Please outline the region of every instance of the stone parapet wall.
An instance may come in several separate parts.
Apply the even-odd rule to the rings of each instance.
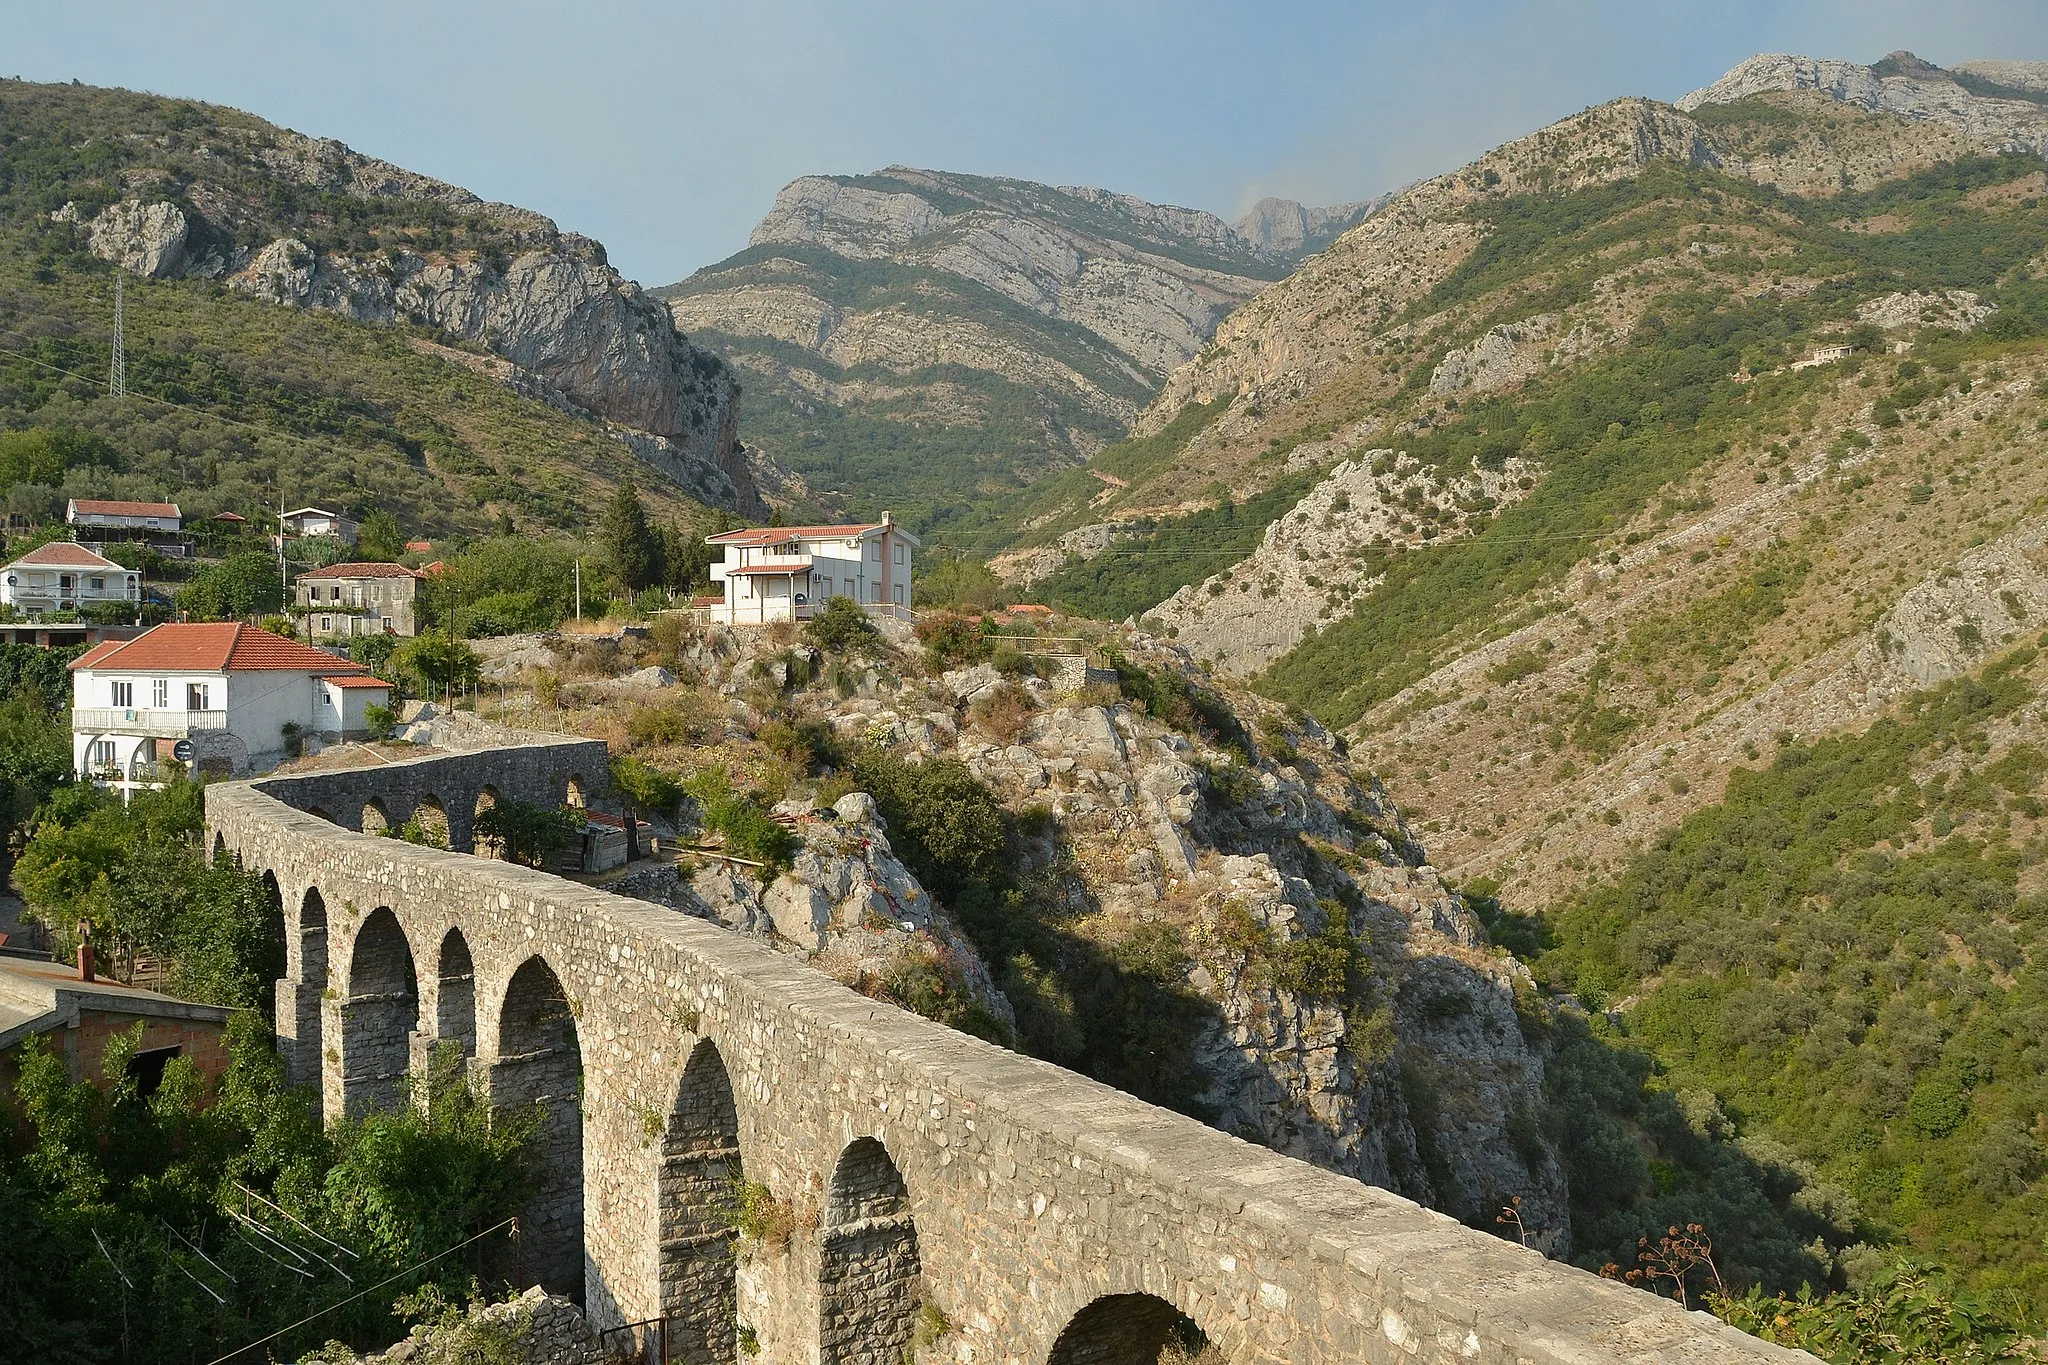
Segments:
[[[766,1362],[811,1362],[853,1324],[862,1340],[901,1340],[910,1307],[896,1271],[915,1262],[921,1295],[951,1326],[924,1358],[1026,1365],[1056,1360],[1151,1360],[1166,1305],[1190,1318],[1232,1362],[1482,1362],[1491,1365],[1810,1360],[1649,1295],[1556,1263],[1375,1188],[1273,1153],[1060,1069],[865,998],[763,946],[710,923],[512,865],[360,835],[306,812],[345,804],[380,775],[393,791],[493,789],[521,800],[578,766],[588,780],[602,745],[549,744],[364,771],[210,787],[208,826],[249,867],[275,876],[292,930],[316,890],[329,978],[295,983],[349,1001],[357,935],[388,907],[405,933],[423,990],[458,937],[473,999],[472,1073],[493,1078],[580,1062],[581,1088],[550,1077],[550,1126],[581,1123],[581,1152],[544,1151],[528,1259],[583,1267],[581,1283],[542,1283],[578,1294],[600,1326],[652,1318],[700,1291],[731,1304]],[[716,1186],[742,1171],[783,1211],[784,1236],[741,1244],[738,1275],[723,1269]],[[847,1210],[889,1222],[886,1256],[845,1257]],[[734,1360],[730,1334],[699,1320],[703,1359]],[[906,1211],[900,1239],[885,1199],[890,1167],[900,1178]],[[581,1248],[534,1246],[543,1228],[570,1239],[580,1210]],[[366,940],[363,972],[380,967]]]

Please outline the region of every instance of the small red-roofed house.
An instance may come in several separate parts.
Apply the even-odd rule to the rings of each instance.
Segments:
[[[76,610],[88,605],[109,602],[139,604],[141,598],[140,575],[90,549],[71,542],[54,541],[34,549],[13,562],[0,567],[0,603],[28,616],[40,616],[43,612]]]
[[[709,613],[714,622],[733,625],[760,625],[775,621],[807,619],[836,595],[851,598],[873,614],[908,616],[914,552],[921,542],[895,523],[886,510],[878,523],[813,526],[747,528],[707,536],[707,544],[725,549],[725,561],[711,566],[711,580],[724,588],[722,597]]]
[[[288,734],[327,740],[359,738],[368,732],[367,708],[390,705],[393,688],[344,658],[241,623],[177,623],[158,626],[130,640],[102,642],[71,664],[74,691],[73,742],[75,771],[105,784],[123,788],[160,785],[170,764],[221,775],[240,775],[274,766],[285,757]]]

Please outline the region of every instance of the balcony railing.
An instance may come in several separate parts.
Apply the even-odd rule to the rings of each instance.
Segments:
[[[193,711],[132,708],[74,708],[73,714],[73,731],[97,733],[143,735],[155,737],[182,738],[196,731],[220,730],[227,727],[226,712],[218,710]]]

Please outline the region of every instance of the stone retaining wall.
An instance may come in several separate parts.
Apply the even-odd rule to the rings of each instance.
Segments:
[[[357,938],[388,909],[404,932],[419,982],[416,1058],[443,1016],[440,961],[456,949],[473,1010],[470,1074],[498,1102],[546,1097],[548,1138],[537,1155],[540,1186],[522,1243],[536,1279],[579,1297],[600,1326],[699,1308],[680,1359],[733,1361],[750,1332],[763,1363],[864,1358],[853,1343],[902,1342],[920,1297],[952,1325],[923,1359],[1027,1365],[1073,1360],[1150,1363],[1175,1312],[1187,1315],[1232,1362],[1484,1362],[1491,1365],[1808,1360],[1654,1297],[1558,1264],[1385,1192],[1249,1144],[1062,1070],[867,999],[761,945],[706,922],[512,865],[365,836],[313,815],[374,795],[493,789],[524,800],[572,771],[600,772],[601,746],[564,743],[208,788],[208,825],[224,845],[276,880],[295,948],[287,996],[352,1000]],[[724,1183],[741,1173],[772,1196],[788,1235],[733,1247]],[[329,1073],[349,1051],[345,1037],[317,1053]],[[328,1008],[322,1027],[346,1034],[353,1017]]]

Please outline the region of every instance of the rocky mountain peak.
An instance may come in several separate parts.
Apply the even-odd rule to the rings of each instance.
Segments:
[[[1783,53],[1759,54],[1741,63],[1708,86],[1681,97],[1676,107],[1689,112],[1779,92],[1813,91],[1835,101],[1912,120],[1946,125],[1991,148],[2048,155],[2048,82],[2041,63],[1966,63],[1948,70],[1901,49],[1870,65]]]
[[[1317,251],[1385,205],[1394,196],[1390,192],[1365,201],[1312,208],[1290,199],[1267,197],[1260,199],[1232,225],[1236,234],[1255,249],[1277,257],[1298,258]]]

